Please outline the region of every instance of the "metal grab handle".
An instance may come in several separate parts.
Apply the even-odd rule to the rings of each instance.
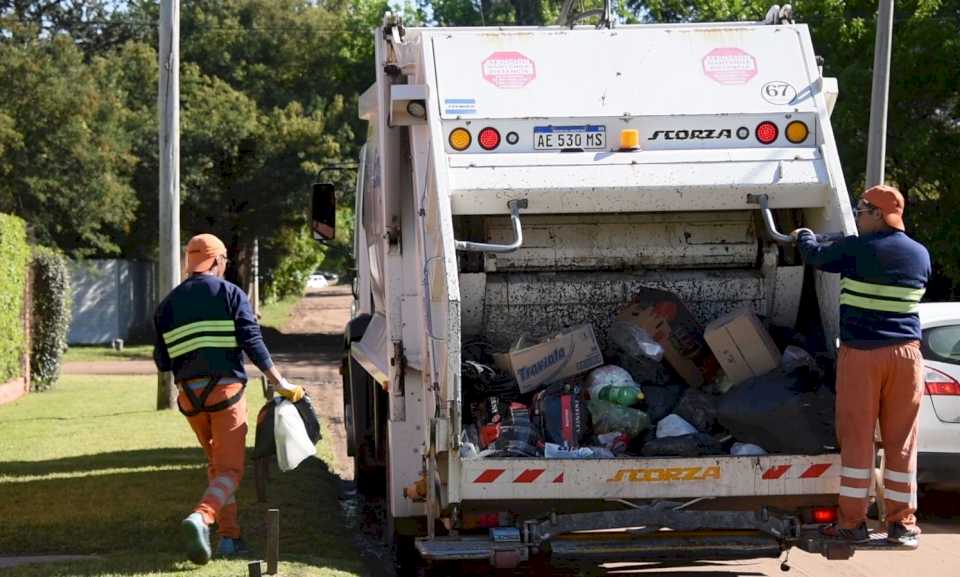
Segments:
[[[467,241],[455,241],[456,249],[461,251],[476,252],[505,253],[513,252],[522,246],[523,239],[522,230],[519,215],[519,210],[528,206],[528,199],[515,199],[507,203],[511,211],[511,218],[515,240],[509,244],[492,244]]]
[[[747,204],[759,204],[762,217],[767,235],[772,240],[780,244],[792,244],[796,242],[792,236],[783,234],[777,230],[773,218],[772,211],[768,208],[769,200],[767,194],[749,194],[747,197]]]

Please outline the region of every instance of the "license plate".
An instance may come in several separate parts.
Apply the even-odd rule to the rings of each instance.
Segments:
[[[584,125],[580,126],[534,126],[534,150],[542,150],[587,149],[602,149],[606,147],[605,126],[593,125]]]

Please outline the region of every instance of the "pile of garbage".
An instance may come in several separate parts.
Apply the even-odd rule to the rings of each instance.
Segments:
[[[835,450],[833,397],[830,359],[817,359],[795,344],[800,338],[783,329],[776,332],[784,344],[783,353],[752,309],[737,310],[702,327],[674,293],[644,288],[628,306],[617,312],[606,333],[606,349],[600,350],[592,324],[583,324],[536,342],[521,338],[508,352],[497,351],[481,338],[463,343],[461,371],[465,403],[461,458],[544,457],[550,459],[608,459],[621,457],[792,454],[818,454]]]

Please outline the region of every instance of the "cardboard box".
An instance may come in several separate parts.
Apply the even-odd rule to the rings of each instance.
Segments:
[[[664,361],[686,382],[694,388],[713,383],[720,365],[703,338],[703,328],[677,295],[668,291],[653,289],[642,289],[633,297],[633,302],[622,309],[616,319],[633,323],[644,330],[664,348]]]
[[[591,324],[585,324],[570,329],[556,336],[534,345],[494,356],[498,366],[511,372],[516,379],[521,392],[525,393],[536,389],[543,385],[560,381],[566,378],[603,365],[602,355]]]
[[[781,361],[781,355],[779,350],[757,316],[749,309],[741,309],[719,318],[710,323],[705,330],[705,339],[732,384],[736,384],[751,378],[763,375],[777,368]]]

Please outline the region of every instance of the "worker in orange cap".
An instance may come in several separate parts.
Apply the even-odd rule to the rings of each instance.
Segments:
[[[886,462],[884,475],[887,533],[888,542],[916,548],[920,531],[915,522],[918,412],[923,392],[923,361],[920,349],[921,327],[917,310],[932,269],[927,248],[906,235],[903,219],[904,198],[895,187],[873,186],[863,194],[854,212],[860,236],[850,236],[834,243],[821,243],[808,228],[792,232],[804,261],[825,272],[841,273],[840,322],[840,348],[838,357],[836,415],[842,465],[838,524],[823,529],[826,536],[853,542],[867,542],[870,536],[865,523],[868,504],[868,492],[875,460],[874,441],[875,423],[879,420]]]
[[[206,564],[212,555],[208,526],[217,522],[220,539],[217,553],[226,557],[246,553],[246,546],[241,538],[235,494],[243,474],[245,465],[246,405],[243,394],[247,379],[243,363],[243,352],[264,373],[280,395],[295,402],[304,396],[303,388],[289,384],[276,369],[262,339],[261,332],[246,295],[241,289],[223,278],[228,261],[226,247],[215,235],[201,234],[191,238],[187,246],[187,278],[160,303],[153,322],[158,336],[154,350],[155,363],[160,371],[172,371],[179,390],[178,407],[193,429],[208,459],[208,486],[194,511],[181,522],[188,558],[196,564]]]

